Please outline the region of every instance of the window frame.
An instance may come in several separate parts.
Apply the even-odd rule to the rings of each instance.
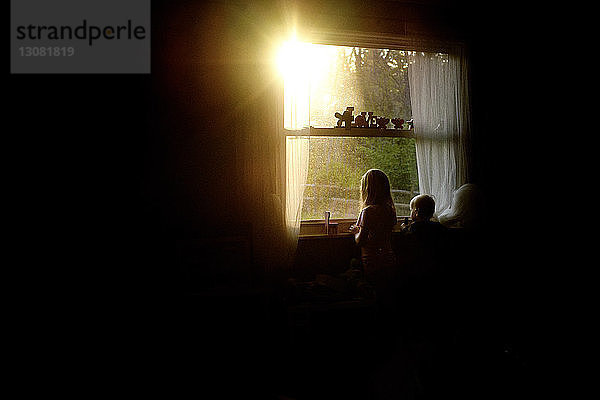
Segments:
[[[308,130],[308,134],[301,134],[298,132],[306,132],[306,130],[292,130],[284,129],[284,136],[298,136],[321,137],[380,137],[403,138],[415,138],[414,131],[413,129],[406,130],[402,129],[388,128],[384,129],[378,128],[372,128],[352,127],[348,129],[339,127],[316,127],[310,126]]]
[[[313,30],[306,33],[302,40],[310,43],[326,45],[398,50],[448,53],[460,49],[464,49],[464,43],[451,40],[426,39],[377,33],[335,30]],[[414,129],[409,130],[369,128],[311,127],[298,130],[289,130],[284,128],[284,98],[282,85],[280,93],[279,116],[279,126],[282,133],[281,138],[284,150],[286,145],[286,137],[291,136],[326,137],[381,137],[404,138],[415,138]],[[320,236],[325,235],[325,219],[315,219],[313,220],[301,220],[299,237]],[[330,222],[337,223],[338,229],[336,236],[345,235],[352,235],[346,230],[356,219],[331,219]],[[398,230],[401,223],[410,220],[410,216],[397,216],[397,223],[393,230]],[[284,155],[283,160],[282,171],[285,171],[287,161]],[[283,174],[284,189],[288,183]],[[322,233],[316,233],[316,227],[320,227]]]

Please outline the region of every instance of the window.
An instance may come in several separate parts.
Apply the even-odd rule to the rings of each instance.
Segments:
[[[408,122],[412,116],[408,78],[408,69],[411,52],[400,50],[323,45],[303,44],[288,47],[289,53],[282,57],[282,66],[286,71],[284,105],[284,124],[289,136],[298,135],[309,136],[309,154],[306,169],[301,216],[302,221],[323,219],[325,211],[330,211],[333,219],[356,219],[360,211],[359,198],[360,177],[370,168],[379,168],[388,175],[398,216],[409,215],[409,201],[419,190],[416,159],[415,142]],[[370,128],[357,128],[347,129],[335,127],[338,121],[334,114],[343,112],[348,107],[354,107],[353,117],[371,111],[375,116],[401,119],[406,122],[397,130],[390,120],[385,130]]]

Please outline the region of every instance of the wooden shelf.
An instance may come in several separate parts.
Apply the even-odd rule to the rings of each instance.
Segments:
[[[330,137],[381,137],[404,138],[414,138],[414,131],[412,130],[387,129],[365,128],[352,128],[348,129],[342,128],[328,128],[312,127],[311,125],[310,130],[295,131],[289,130],[285,130],[286,136],[291,136],[306,135],[307,133],[311,136]]]

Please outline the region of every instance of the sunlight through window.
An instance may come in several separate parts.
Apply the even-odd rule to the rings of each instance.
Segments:
[[[278,68],[284,79],[285,112],[284,125],[285,129],[298,130],[310,126],[310,105],[311,91],[314,96],[315,89],[319,88],[320,97],[326,96],[323,86],[327,84],[326,79],[330,76],[335,65],[335,60],[338,50],[333,46],[318,45],[294,40],[286,41],[281,47],[277,57]]]

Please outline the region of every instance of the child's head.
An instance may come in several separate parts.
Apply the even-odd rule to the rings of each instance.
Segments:
[[[435,209],[435,201],[432,196],[425,194],[421,194],[412,198],[410,202],[411,215],[412,221],[426,221],[430,220],[434,213]]]
[[[384,172],[378,169],[370,169],[362,176],[361,181],[360,196],[361,194],[361,204],[363,208],[369,205],[388,205],[395,209],[391,195],[390,186],[388,178]]]

